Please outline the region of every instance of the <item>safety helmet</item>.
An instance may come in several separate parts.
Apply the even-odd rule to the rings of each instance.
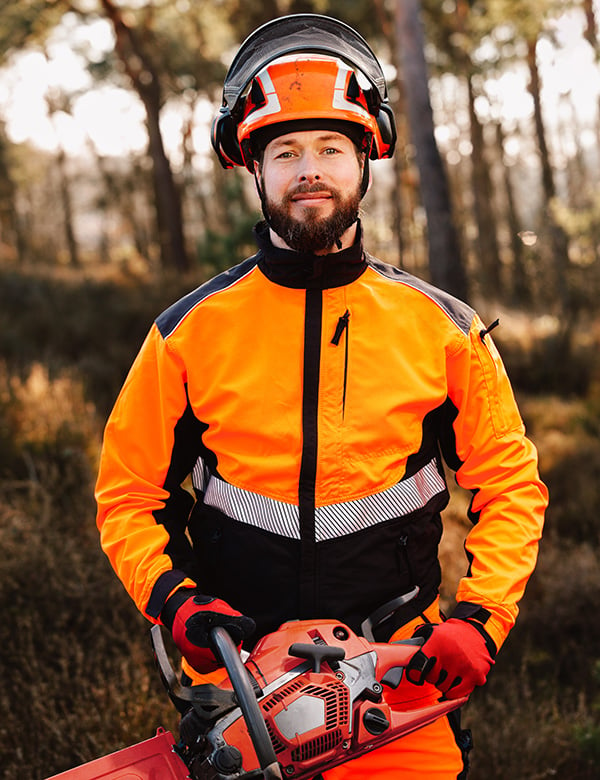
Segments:
[[[230,68],[225,81],[222,106],[213,123],[212,144],[224,168],[243,164],[252,172],[254,159],[271,139],[292,130],[313,129],[322,126],[345,133],[372,159],[392,157],[396,136],[393,113],[389,105],[385,80],[380,64],[365,40],[349,26],[332,18],[316,14],[298,14],[279,18],[261,27],[243,43]]]

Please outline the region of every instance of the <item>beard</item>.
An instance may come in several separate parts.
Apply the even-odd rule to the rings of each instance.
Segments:
[[[339,190],[317,183],[312,185],[307,184],[298,186],[294,191],[287,193],[278,204],[265,197],[263,204],[263,212],[268,224],[275,233],[280,236],[291,249],[303,253],[317,253],[334,248],[348,228],[358,220],[361,199],[359,186],[353,193],[344,197]],[[290,211],[293,196],[300,193],[319,192],[325,190],[330,193],[334,208],[332,213],[326,217],[319,217],[314,208],[304,207],[304,219],[299,220],[292,217]]]

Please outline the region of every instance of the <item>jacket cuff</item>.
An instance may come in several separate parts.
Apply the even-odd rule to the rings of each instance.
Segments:
[[[496,644],[484,627],[487,622],[492,616],[491,612],[485,608],[477,604],[465,601],[457,604],[451,616],[452,618],[464,620],[474,627],[480,634],[483,638],[491,658],[495,658],[498,650]]]
[[[180,588],[173,593],[167,600],[163,607],[160,614],[160,618],[163,625],[171,631],[176,614],[178,610],[189,598],[198,594],[198,590],[191,588]]]

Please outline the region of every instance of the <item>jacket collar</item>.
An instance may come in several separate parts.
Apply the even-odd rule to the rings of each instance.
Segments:
[[[359,220],[357,224],[356,240],[352,246],[340,251],[326,255],[317,255],[310,253],[302,253],[273,246],[270,238],[268,225],[263,221],[258,223],[254,229],[254,236],[259,248],[258,265],[260,269],[272,282],[288,287],[302,289],[325,289],[343,286],[354,281],[363,273],[367,266],[363,249],[363,240],[362,228]]]

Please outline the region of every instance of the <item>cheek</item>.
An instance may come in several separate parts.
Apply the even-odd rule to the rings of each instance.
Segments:
[[[261,180],[264,194],[271,200],[278,201],[294,186],[294,180],[289,175],[285,175],[279,171],[275,173],[272,171],[268,173],[263,170],[263,175]]]

